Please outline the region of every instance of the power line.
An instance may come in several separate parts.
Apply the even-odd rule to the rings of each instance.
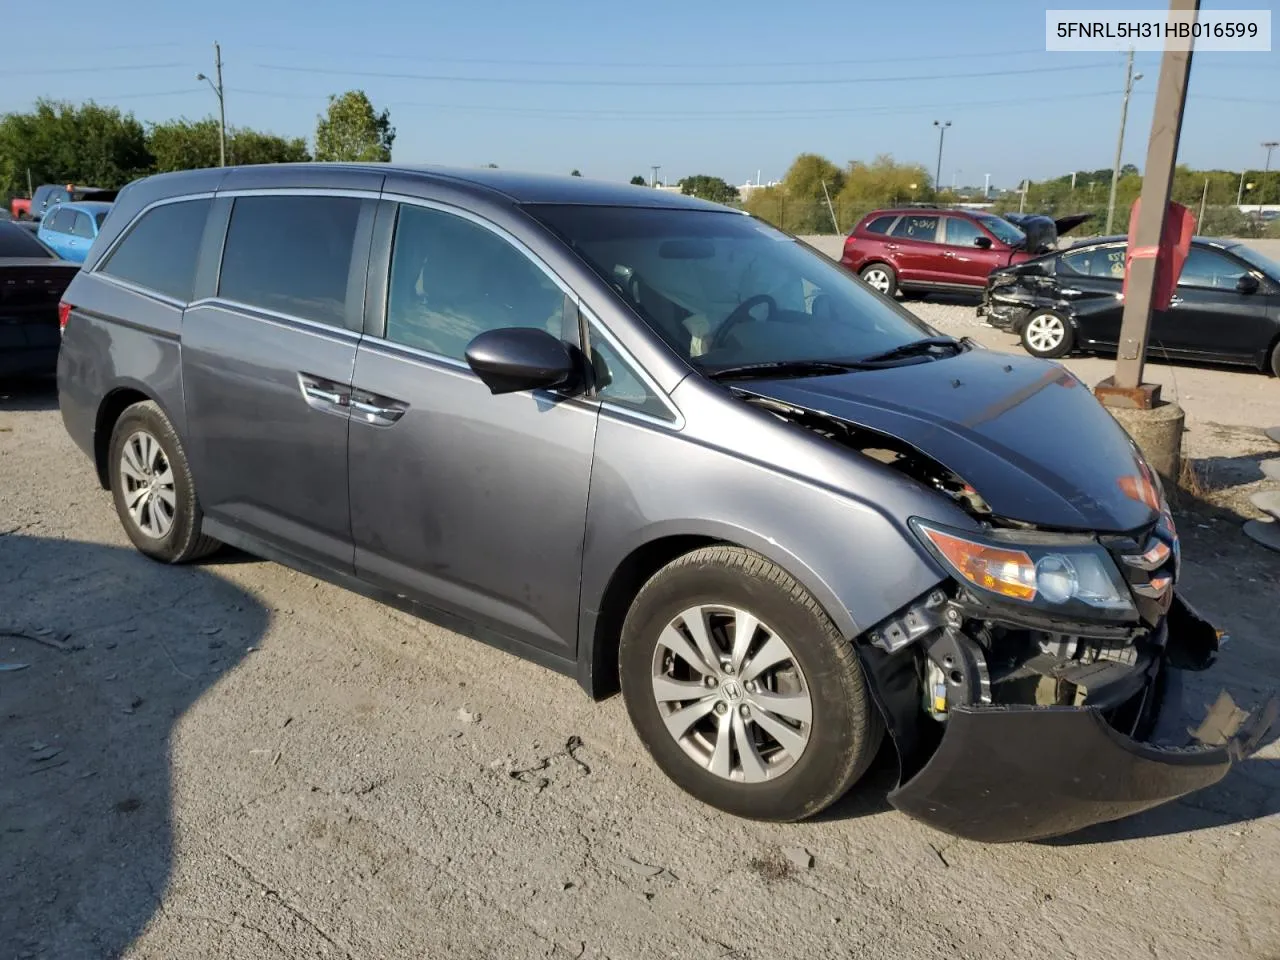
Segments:
[[[506,84],[558,86],[629,87],[754,87],[777,86],[823,86],[933,80],[969,79],[1098,69],[1113,65],[1111,61],[1021,69],[907,76],[874,76],[835,78],[800,78],[765,80],[594,80],[574,78],[483,77],[422,74],[301,67],[271,64],[255,64],[258,68],[277,71],[335,76],[464,83],[495,85]]]
[[[461,58],[441,57],[420,52],[400,54],[381,51],[354,51],[345,49],[332,53],[347,58],[424,61],[447,64],[506,65],[560,67],[688,69],[702,69],[841,66],[920,62],[943,60],[971,60],[983,54],[971,50],[963,53],[928,54],[907,57],[861,58],[823,60],[762,61],[758,60],[709,63],[705,61],[662,62],[648,61],[589,60],[580,59],[562,60],[495,58]],[[313,47],[250,43],[238,45],[250,49],[303,52],[315,55],[319,52]],[[1043,47],[1015,51],[990,51],[990,55],[1009,57],[1046,53]]]
[[[66,67],[43,69],[25,69],[0,71],[0,76],[59,75],[73,73],[94,73],[107,72],[140,71],[181,67],[185,64],[176,63],[145,64],[139,65],[135,64],[108,66],[84,67]]]

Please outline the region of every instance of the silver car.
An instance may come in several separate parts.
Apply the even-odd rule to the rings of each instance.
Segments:
[[[621,691],[639,737],[661,769],[696,798],[739,816],[791,821],[818,813],[860,780],[888,734],[901,776],[889,799],[901,810],[959,835],[994,841],[1048,836],[1142,809],[1215,782],[1256,747],[1276,715],[1274,700],[1203,742],[1164,738],[1178,718],[1177,677],[1214,661],[1219,635],[1178,597],[1179,541],[1159,482],[1128,437],[1071,373],[1038,359],[1000,355],[936,332],[797,240],[735,210],[648,189],[501,171],[321,164],[203,170],[146,178],[124,188],[61,308],[60,403],[67,431],[94,462],[133,544],[162,563],[193,562],[227,543],[394,603],[577,678],[592,697]]]

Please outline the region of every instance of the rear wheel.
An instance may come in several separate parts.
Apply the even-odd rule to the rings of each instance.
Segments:
[[[1277,343],[1272,351],[1270,359],[1270,368],[1273,375],[1280,379],[1280,343]]]
[[[813,598],[783,570],[753,552],[738,547],[710,547],[682,556],[655,575],[639,593],[625,621],[620,650],[621,683],[631,721],[656,763],[677,784],[702,801],[738,816],[792,822],[816,814],[844,794],[872,762],[883,735],[881,718],[870,697],[856,653]]]
[[[873,263],[863,268],[859,274],[862,280],[874,289],[887,296],[893,297],[897,290],[897,279],[895,271],[888,265],[883,263]]]
[[[1025,349],[1034,356],[1045,358],[1059,358],[1068,354],[1073,346],[1074,332],[1070,323],[1060,314],[1054,311],[1037,311],[1027,318],[1022,330],[1021,338]]]
[[[218,541],[201,534],[203,516],[182,445],[169,420],[157,404],[147,401],[132,405],[123,412],[113,428],[109,454],[110,485],[118,515],[127,535],[140,552],[164,563],[182,563],[208,555],[219,547]]]

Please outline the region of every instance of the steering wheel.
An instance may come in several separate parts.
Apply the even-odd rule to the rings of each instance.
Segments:
[[[758,294],[748,298],[740,303],[726,318],[714,335],[708,345],[709,349],[722,346],[726,336],[734,328],[750,316],[750,311],[761,304],[767,304],[769,308],[768,319],[773,318],[778,312],[778,307],[774,298],[767,294]]]

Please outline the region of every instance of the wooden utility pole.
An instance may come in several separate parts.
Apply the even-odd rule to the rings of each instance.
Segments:
[[[1166,44],[1158,83],[1150,138],[1143,178],[1140,209],[1134,234],[1130,239],[1130,261],[1114,385],[1121,391],[1131,392],[1137,406],[1151,407],[1157,398],[1155,389],[1147,389],[1144,403],[1135,394],[1143,384],[1143,369],[1150,328],[1152,302],[1156,277],[1156,259],[1152,256],[1132,256],[1137,252],[1158,248],[1172,187],[1193,51],[1172,49]],[[1198,14],[1201,0],[1171,0],[1169,11]]]
[[[1123,97],[1121,118],[1111,182],[1104,235],[1111,235],[1115,209],[1118,183],[1120,172],[1128,108],[1134,81],[1141,78],[1141,74],[1135,77],[1134,70],[1134,50],[1130,48],[1127,59],[1125,87]]]

